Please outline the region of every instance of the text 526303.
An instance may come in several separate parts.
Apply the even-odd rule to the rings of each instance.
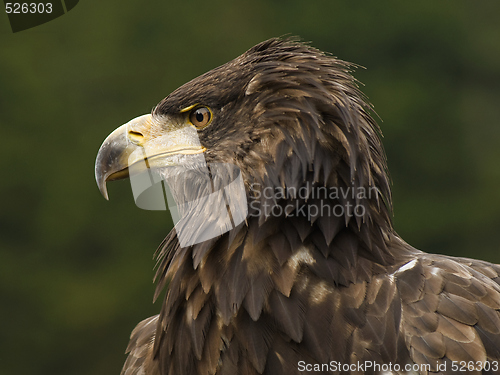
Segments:
[[[29,13],[34,14],[52,13],[52,3],[49,2],[45,3],[6,3],[5,6],[6,13],[11,14],[9,13],[18,14],[25,14]]]

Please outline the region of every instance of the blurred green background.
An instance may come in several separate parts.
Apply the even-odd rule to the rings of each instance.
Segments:
[[[109,184],[110,202],[104,201],[94,182],[94,160],[101,142],[114,128],[141,114],[148,113],[154,105],[179,85],[233,58],[261,40],[286,34],[298,35],[318,48],[368,68],[355,71],[380,118],[393,182],[396,230],[411,244],[426,251],[480,258],[500,263],[500,47],[500,1],[311,1],[257,0],[242,2],[225,0],[203,1],[113,1],[99,2],[82,0],[70,13],[47,24],[15,34],[11,33],[6,14],[0,15],[0,164],[2,173],[0,191],[0,375],[85,374],[120,374],[129,334],[137,322],[158,312],[161,304],[152,305],[153,252],[171,227],[168,213],[142,211],[135,206],[128,180]]]

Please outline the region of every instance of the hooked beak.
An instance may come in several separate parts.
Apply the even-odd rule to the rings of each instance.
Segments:
[[[95,178],[100,191],[104,198],[108,199],[106,182],[129,177],[129,169],[134,166],[160,167],[164,166],[175,165],[172,156],[177,155],[197,154],[205,152],[206,148],[201,145],[195,127],[185,124],[181,128],[178,124],[166,123],[161,123],[148,114],[136,118],[121,126],[111,133],[104,141],[98,152],[95,165]]]

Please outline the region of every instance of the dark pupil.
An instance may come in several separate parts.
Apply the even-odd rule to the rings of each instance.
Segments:
[[[202,121],[203,123],[204,117],[204,113],[203,115],[202,111],[197,111],[195,115],[196,119],[196,121],[201,123]]]

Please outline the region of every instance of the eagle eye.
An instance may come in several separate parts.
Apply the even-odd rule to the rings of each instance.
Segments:
[[[209,108],[205,107],[199,107],[193,110],[192,110],[189,116],[189,120],[196,128],[201,129],[205,128],[211,122],[212,118],[212,113]]]

